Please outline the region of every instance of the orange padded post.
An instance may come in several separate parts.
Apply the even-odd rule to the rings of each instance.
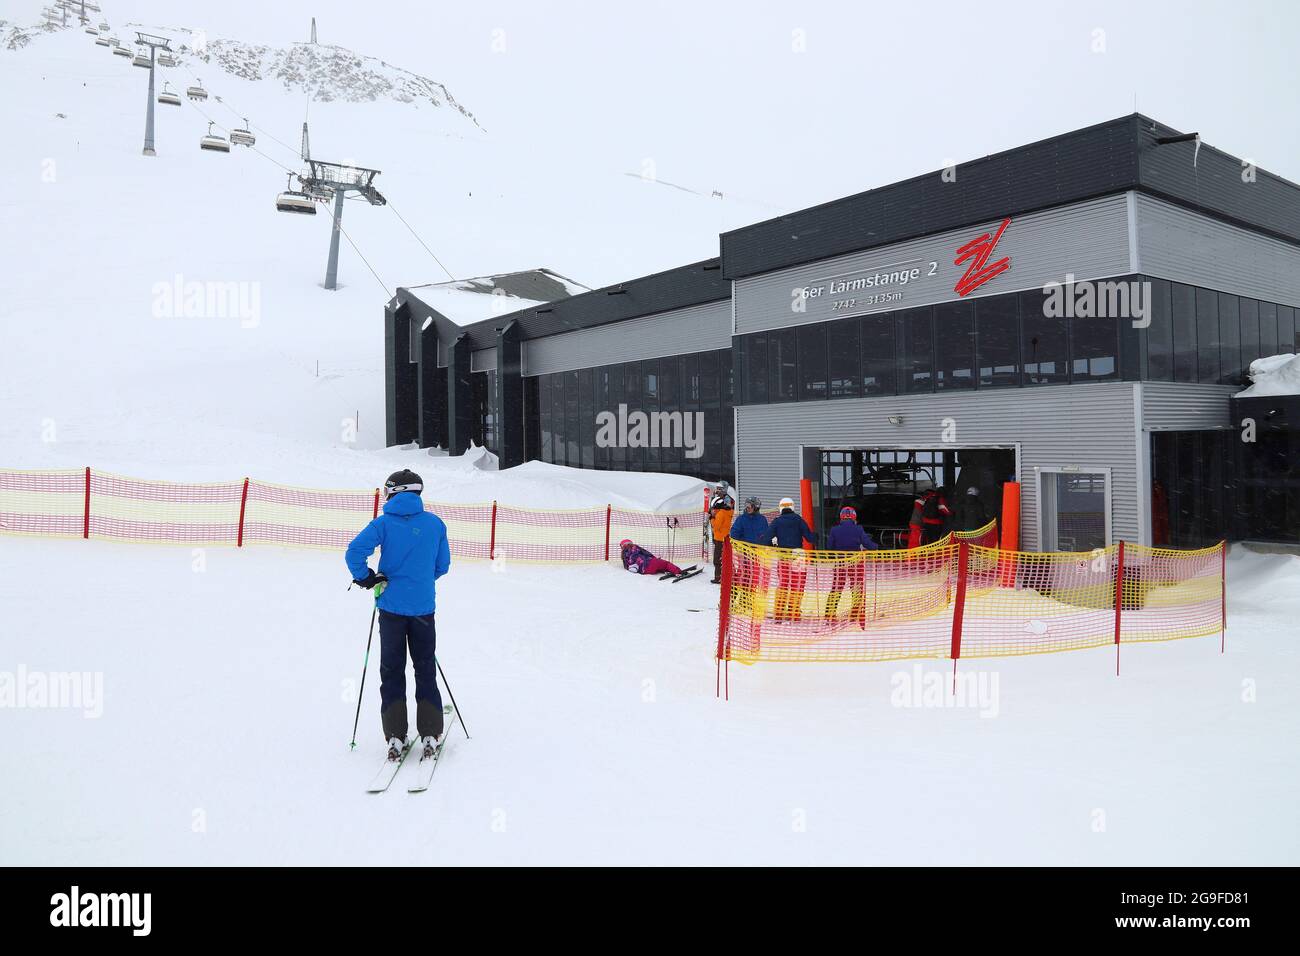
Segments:
[[[804,519],[808,523],[809,527],[815,531],[813,504],[812,500],[811,479],[803,478],[800,483],[801,499],[801,507]],[[804,550],[809,551],[814,550],[814,546],[805,540],[802,545]]]
[[[1003,553],[1000,562],[1000,585],[1004,587],[1014,587],[1016,579],[1016,566],[1014,553],[1020,550],[1020,506],[1021,486],[1019,482],[1006,482],[1003,486],[1001,537],[1000,547]]]

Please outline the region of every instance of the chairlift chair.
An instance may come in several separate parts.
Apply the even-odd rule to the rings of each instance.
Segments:
[[[143,52],[137,52],[133,59],[133,65],[137,67],[147,68],[151,68],[151,58]]]
[[[84,33],[94,36],[98,36],[98,31],[95,27],[87,25],[89,26],[84,27]]]
[[[110,25],[106,22],[101,22],[98,26],[100,32],[107,33],[110,29]]]
[[[247,118],[244,118],[244,128],[238,128],[230,130],[230,141],[232,145],[243,145],[249,147],[253,146],[256,141],[254,134],[249,130]]]
[[[159,103],[178,107],[182,105],[181,100],[178,94],[167,89],[169,85],[165,82],[163,91],[158,94],[157,99]]]
[[[108,42],[112,47],[117,48],[120,42],[118,37],[114,36],[108,37]]]
[[[113,47],[113,54],[125,57],[134,57],[135,54],[129,48],[118,45]]]
[[[98,36],[95,41],[96,45],[107,47],[111,45],[110,44],[108,38],[102,36]]]
[[[201,87],[201,80],[198,80],[198,85],[187,87],[187,96],[192,100],[206,100],[208,96],[207,92]]]
[[[316,215],[316,204],[306,192],[292,189],[292,181],[295,174],[289,174],[286,190],[276,196],[276,207],[277,211],[288,213],[311,215]]]
[[[164,67],[176,67],[176,62],[172,54],[164,51],[158,54],[158,64]]]
[[[224,137],[212,132],[212,127],[214,124],[210,122],[208,133],[201,138],[199,147],[203,150],[216,151],[226,153],[230,153],[230,144]]]

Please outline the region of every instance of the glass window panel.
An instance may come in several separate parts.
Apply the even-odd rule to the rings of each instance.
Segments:
[[[1205,383],[1218,383],[1221,379],[1220,336],[1217,293],[1211,290],[1197,288],[1195,292],[1197,323],[1197,357],[1198,381]]]
[[[1147,378],[1154,381],[1171,381],[1173,377],[1173,354],[1171,286],[1167,280],[1150,279],[1151,294],[1150,299],[1150,323],[1145,332],[1147,347]]]
[[[626,398],[624,386],[624,365],[611,365],[607,370],[609,385],[610,404],[608,409],[617,417],[620,413],[620,405],[626,403]],[[626,448],[620,445],[616,441],[610,449],[610,467],[621,470],[626,468],[627,460]]]
[[[699,353],[692,353],[683,357],[682,387],[683,401],[686,406],[692,408],[697,406],[700,399],[699,372]]]
[[[1241,361],[1240,318],[1239,300],[1237,296],[1224,293],[1218,293],[1218,305],[1221,366],[1221,383],[1234,384],[1241,380],[1243,370]]]
[[[1259,305],[1259,317],[1261,357],[1266,357],[1278,354],[1278,335],[1277,306],[1273,303],[1261,301]]]
[[[797,338],[795,329],[787,329],[768,333],[769,369],[769,399],[773,402],[794,401],[797,396]]]
[[[1020,338],[1018,297],[1013,294],[978,299],[975,304],[977,328],[979,388],[1012,387],[1020,385]]]
[[[658,408],[659,398],[659,359],[651,359],[641,361],[644,391],[643,400],[647,411]]]
[[[824,322],[801,327],[798,331],[798,336],[800,387],[798,394],[799,400],[818,400],[827,398],[828,382],[827,330]]]
[[[896,367],[897,363],[895,340],[895,316],[891,313],[862,316],[861,321],[862,386],[864,395],[885,395],[897,393]]]
[[[1290,306],[1277,305],[1278,322],[1279,352],[1285,352],[1296,351],[1297,346],[1296,309]]]
[[[1131,318],[1118,318],[1113,315],[1102,317],[1074,317],[1071,326],[1072,367],[1073,381],[1080,382],[1114,379],[1118,378],[1118,339],[1120,322],[1131,323]]]
[[[680,399],[679,384],[681,380],[682,361],[680,356],[661,358],[659,371],[660,379],[660,399],[661,407],[665,410],[674,410],[680,407]]]
[[[1022,354],[1024,363],[1023,385],[1062,384],[1069,381],[1068,356],[1068,319],[1063,316],[1047,315],[1047,297],[1040,289],[1021,293]]]
[[[1171,318],[1173,329],[1174,365],[1174,380],[1181,382],[1196,382],[1198,373],[1197,338],[1197,325],[1194,287],[1179,283],[1173,283]]]
[[[927,307],[899,312],[897,325],[900,338],[898,351],[901,370],[901,391],[908,393],[933,391],[933,309]]]
[[[748,336],[745,351],[746,368],[744,377],[746,390],[745,404],[763,404],[769,402],[768,381],[768,362],[767,333]]]
[[[1242,297],[1240,301],[1241,353],[1243,368],[1248,369],[1250,364],[1261,355],[1259,312],[1259,304],[1257,300]]]
[[[723,406],[729,407],[735,404],[736,385],[733,364],[732,349],[722,349],[715,353],[718,359],[720,387],[720,399]]]
[[[566,464],[572,467],[578,467],[581,463],[579,437],[580,433],[579,416],[579,397],[578,374],[575,370],[564,373],[565,430],[566,446]]]
[[[941,304],[934,307],[936,367],[935,384],[937,390],[947,391],[974,388],[975,326],[975,310],[973,302],[961,301]]]
[[[699,353],[699,366],[701,405],[705,407],[717,407],[720,400],[720,386],[718,360],[717,352],[711,352]]]
[[[541,375],[538,381],[540,438],[541,438],[540,457],[543,462],[553,462],[551,425],[552,419],[552,409],[550,391],[549,375]]]
[[[579,409],[579,440],[581,448],[581,463],[584,468],[593,468],[595,463],[594,446],[595,424],[595,394],[593,370],[589,368],[578,371]]]
[[[859,397],[862,393],[862,375],[863,369],[860,346],[860,320],[857,316],[830,322],[827,328],[827,350],[829,358],[829,398]]]

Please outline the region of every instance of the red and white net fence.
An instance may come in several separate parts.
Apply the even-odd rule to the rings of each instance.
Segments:
[[[253,544],[340,550],[378,513],[382,504],[379,490],[327,490],[296,487],[249,479],[212,483],[182,483],[131,478],[87,469],[0,472],[0,533],[49,537],[74,537],[201,546],[242,546]],[[659,512],[629,510],[612,506],[567,510],[527,509],[495,502],[467,503],[425,502],[425,509],[438,515],[447,526],[450,549],[455,558],[550,563],[588,563],[619,559],[618,541],[628,537],[667,560],[678,562],[701,559],[705,516],[702,510]]]

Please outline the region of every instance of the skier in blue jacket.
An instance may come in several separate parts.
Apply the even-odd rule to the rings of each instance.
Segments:
[[[377,602],[381,642],[381,721],[393,760],[403,752],[408,731],[405,676],[408,643],[415,676],[416,726],[427,756],[431,754],[443,732],[443,707],[436,679],[435,581],[449,571],[450,555],[445,524],[438,516],[424,510],[421,478],[407,469],[394,473],[385,483],[386,499],[382,514],[369,523],[351,542],[344,557],[355,583],[367,589],[383,584]],[[381,549],[377,573],[368,567],[368,559],[377,547]]]
[[[791,498],[785,496],[779,503],[780,513],[770,524],[767,543],[775,543],[779,548],[794,549],[800,548],[804,540],[815,547],[816,542],[812,531],[804,519],[793,511],[794,503]]]
[[[752,496],[745,500],[744,511],[734,519],[729,536],[734,540],[760,545],[770,543],[769,522],[761,512],[761,502],[759,498]]]

